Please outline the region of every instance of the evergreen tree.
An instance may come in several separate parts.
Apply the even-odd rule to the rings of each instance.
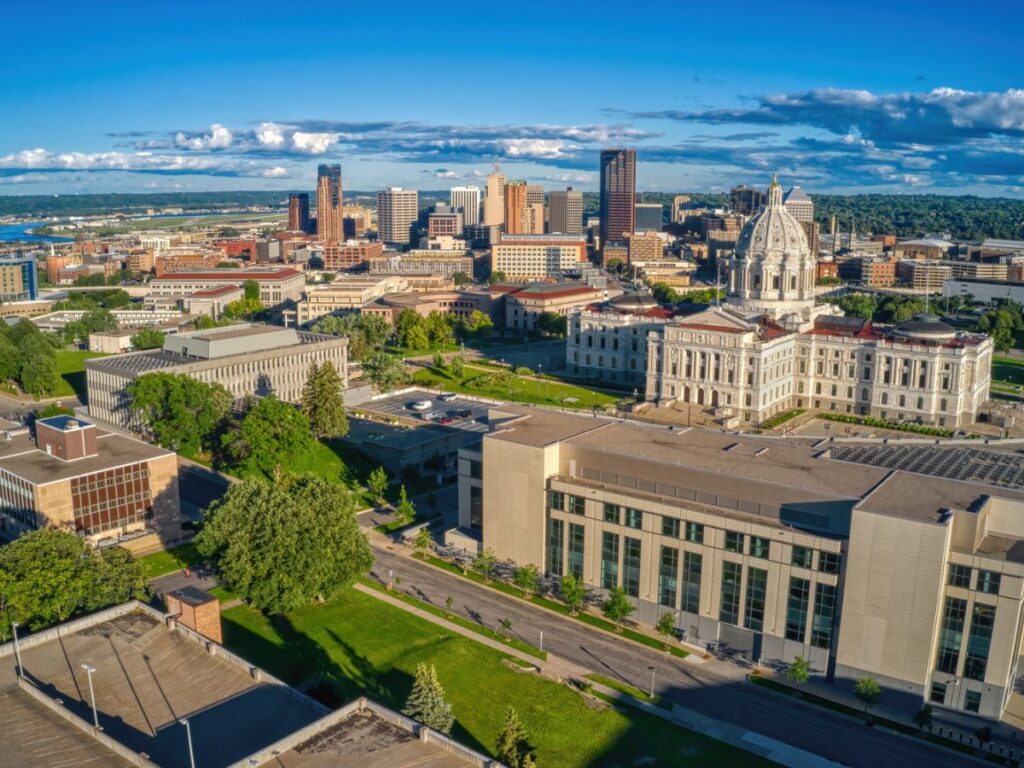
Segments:
[[[505,715],[505,722],[498,738],[496,753],[498,760],[504,763],[510,768],[529,768],[536,765],[535,751],[533,746],[529,743],[526,731],[513,707],[508,706]]]
[[[344,409],[343,388],[342,380],[333,364],[328,361],[319,366],[315,363],[310,366],[302,398],[302,410],[309,420],[312,433],[317,437],[342,437],[348,433],[347,417]]]
[[[436,667],[432,664],[421,663],[417,665],[413,687],[402,713],[439,732],[449,734],[455,719],[450,706],[444,698],[444,692],[437,677]]]

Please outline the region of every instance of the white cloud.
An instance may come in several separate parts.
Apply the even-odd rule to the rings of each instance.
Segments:
[[[285,143],[284,126],[271,122],[262,122],[256,129],[254,133],[257,143],[262,146],[277,149],[283,147]]]
[[[292,134],[291,139],[293,148],[297,151],[312,154],[322,154],[335,145],[339,139],[339,133],[324,133],[296,131]]]
[[[221,124],[216,123],[211,126],[209,134],[189,135],[179,131],[175,137],[175,144],[179,147],[186,149],[198,151],[208,150],[225,149],[231,146],[234,138],[232,132]]]
[[[579,148],[565,144],[562,140],[546,139],[502,139],[496,143],[503,148],[505,155],[510,158],[526,157],[535,158],[557,158],[566,156],[567,150],[572,151]]]
[[[282,178],[290,176],[288,170],[282,166],[275,166],[265,169],[259,174],[264,178]]]

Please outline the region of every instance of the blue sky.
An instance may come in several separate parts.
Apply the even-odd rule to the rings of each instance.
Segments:
[[[628,144],[639,150],[639,190],[721,190],[740,182],[764,185],[772,172],[811,191],[931,191],[1024,197],[1024,9],[1016,2],[733,2],[729,4],[572,2],[511,5],[485,2],[253,2],[69,3],[59,0],[43,8],[20,2],[5,10],[5,44],[0,72],[0,194],[106,191],[313,188],[317,162],[342,162],[345,187],[368,190],[391,184],[428,190],[481,181],[496,157],[508,174],[555,187],[595,188],[599,147]]]

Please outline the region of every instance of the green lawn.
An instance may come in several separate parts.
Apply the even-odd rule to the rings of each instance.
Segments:
[[[457,719],[452,735],[464,744],[492,754],[506,705],[514,706],[525,724],[541,765],[573,768],[620,765],[767,766],[771,763],[637,711],[627,715],[613,709],[591,710],[577,692],[529,673],[514,672],[501,662],[505,655],[354,590],[347,590],[334,600],[271,619],[243,605],[223,613],[225,646],[295,685],[318,674],[335,677],[346,700],[364,694],[390,707],[400,710],[410,690],[415,667],[420,661],[434,664]]]
[[[192,543],[187,543],[173,548],[142,556],[138,558],[143,568],[144,573],[147,579],[151,579],[189,567],[193,567],[203,562],[203,558],[198,553]]]
[[[992,378],[994,382],[1016,385],[1024,385],[1024,361],[1010,358],[994,357],[992,368]]]
[[[85,365],[85,360],[92,358],[105,356],[104,354],[78,350],[69,350],[63,349],[56,351],[56,363],[61,377],[61,381],[56,390],[50,394],[55,397],[75,397],[84,398],[86,388]]]
[[[482,377],[495,373],[493,369],[467,364],[463,378],[457,379],[446,373],[441,373],[432,368],[420,369],[413,376],[414,383],[442,389],[501,400],[574,408],[586,409],[614,404],[622,398],[610,394],[556,381],[543,381],[516,375],[508,386],[494,385]]]

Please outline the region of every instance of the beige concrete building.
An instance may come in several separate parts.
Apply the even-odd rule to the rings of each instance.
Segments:
[[[507,235],[503,234],[498,243],[491,247],[491,271],[502,271],[508,280],[533,280],[560,276],[566,273],[578,272],[582,261],[586,262],[586,241],[582,236],[564,235]]]
[[[627,233],[626,237],[627,243],[627,260],[631,265],[637,262],[651,262],[663,260],[664,241],[657,231],[647,231],[642,233]]]
[[[948,445],[898,448],[881,444],[825,447],[701,430],[679,431],[512,406],[492,409],[481,449],[460,451],[460,527],[452,540],[493,550],[499,559],[534,565],[555,578],[571,572],[598,593],[621,586],[637,608],[636,619],[652,626],[663,613],[672,615],[678,632],[688,641],[770,665],[786,665],[799,656],[809,659],[813,674],[848,690],[858,677],[873,676],[885,689],[886,705],[905,709],[908,717],[924,703],[998,719],[1012,694],[1020,648],[1024,598],[1024,473],[1013,453]]]
[[[295,321],[300,327],[309,324],[324,316],[335,314],[346,314],[358,311],[365,305],[389,293],[400,293],[408,290],[408,283],[404,278],[395,276],[346,276],[324,286],[309,290],[295,308]]]
[[[530,331],[536,329],[538,318],[546,312],[564,316],[604,298],[604,291],[577,282],[560,282],[556,283],[534,283],[504,293],[505,317],[505,327]]]
[[[400,313],[406,309],[410,309],[425,317],[434,312],[451,313],[461,317],[469,316],[473,311],[480,311],[495,320],[497,302],[486,292],[448,290],[446,291],[429,291],[414,293],[389,294],[363,306],[361,311],[365,314],[376,314],[383,317],[390,323],[394,323]]]
[[[305,286],[305,280],[302,272],[288,268],[283,269],[231,270],[227,269],[207,272],[170,272],[154,278],[149,284],[149,293],[154,296],[169,296],[182,297],[226,285],[241,286],[247,281],[256,281],[260,289],[260,300],[265,306],[272,307],[300,300]]]
[[[941,292],[943,284],[952,276],[951,262],[920,259],[903,259],[896,263],[896,276],[898,281],[910,288],[923,293],[936,293]]]
[[[377,193],[377,225],[379,238],[383,243],[406,244],[411,241],[411,228],[418,218],[418,193],[414,190],[406,190],[399,187],[392,187]]]
[[[372,274],[402,274],[406,273],[439,274],[448,277],[461,273],[469,277],[473,276],[473,257],[464,249],[433,250],[429,249],[414,249],[406,252],[384,251],[381,255],[368,258],[368,271]]]
[[[132,380],[151,372],[183,374],[204,382],[221,384],[235,397],[276,395],[281,400],[297,403],[300,399],[310,365],[331,361],[345,384],[348,380],[347,339],[310,333],[274,326],[238,324],[209,330],[184,332],[167,337],[162,349],[136,352],[85,361],[89,413],[96,418],[123,428],[138,429],[138,420],[131,410],[126,390]]]
[[[549,209],[548,232],[579,236],[583,236],[583,226],[582,222],[584,207],[583,193],[570,187],[563,191],[553,191],[548,193]]]
[[[502,226],[505,222],[505,208],[504,193],[506,181],[505,175],[501,173],[500,165],[495,161],[492,173],[488,175],[485,188],[485,195],[483,203],[483,224],[489,226]]]

